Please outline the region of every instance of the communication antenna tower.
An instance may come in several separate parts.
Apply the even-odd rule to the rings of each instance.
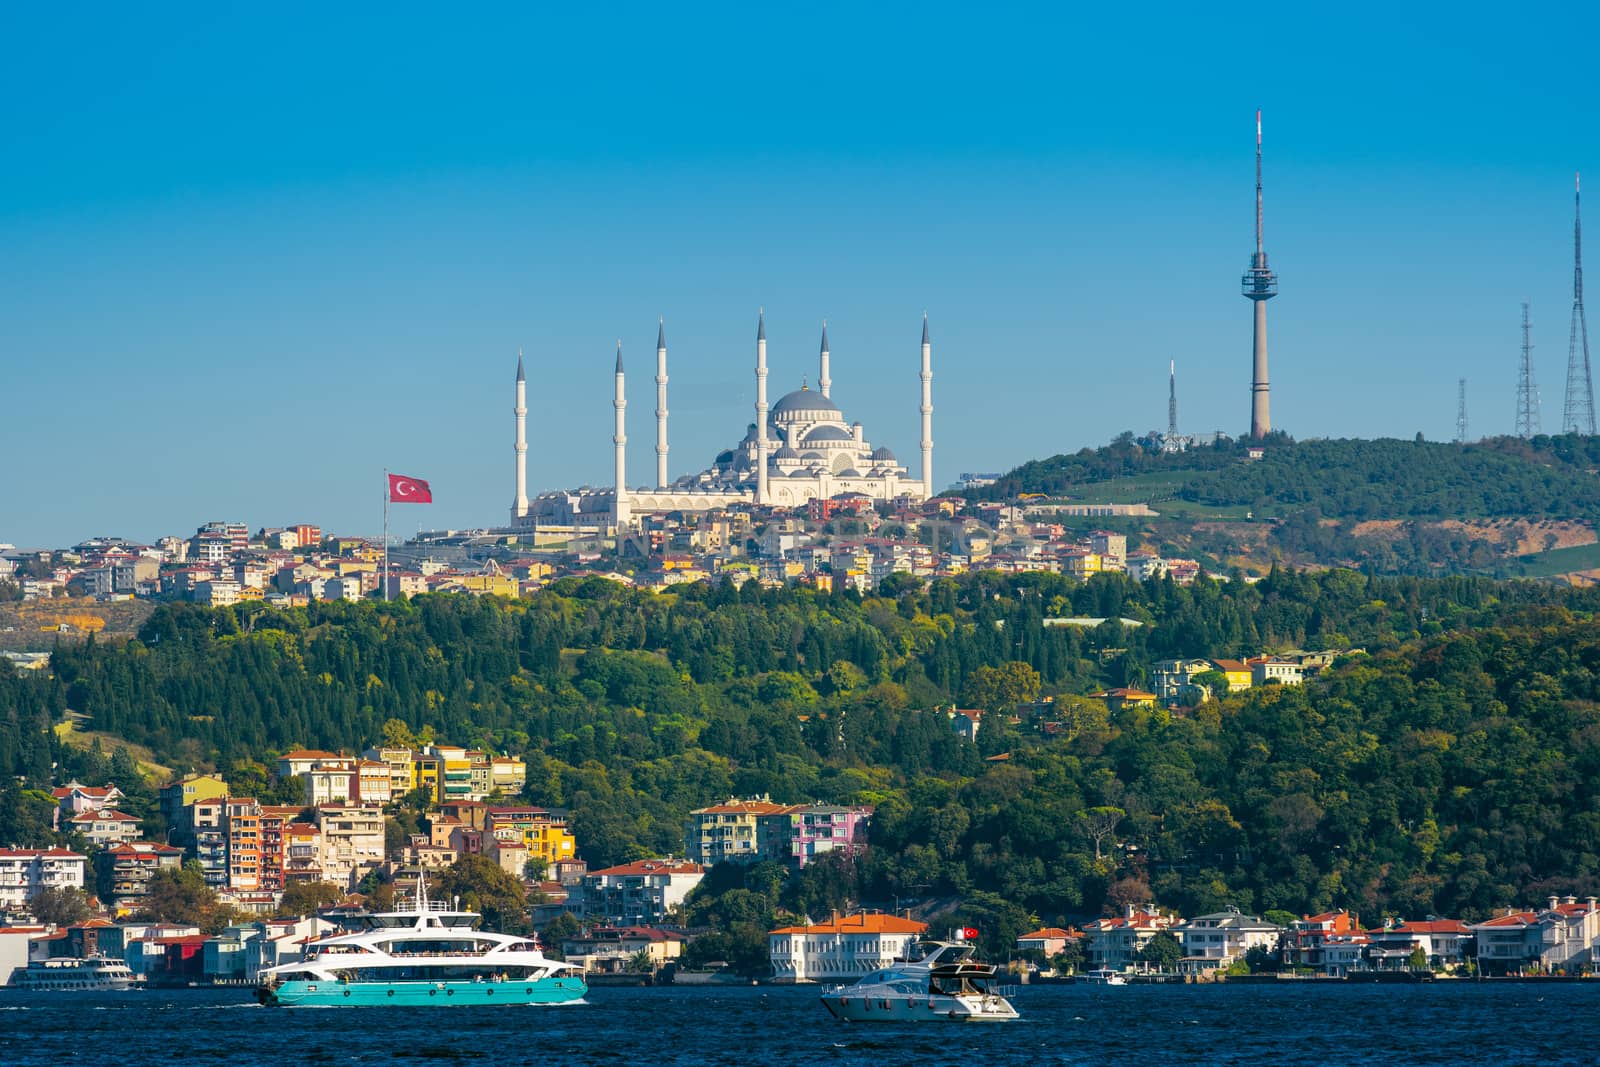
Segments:
[[[1464,377],[1458,380],[1458,411],[1456,423],[1456,436],[1455,440],[1457,444],[1466,444],[1468,433],[1467,398],[1466,393],[1467,381]]]
[[[1529,440],[1542,432],[1539,394],[1536,386],[1532,358],[1531,330],[1529,313],[1530,303],[1522,302],[1522,331],[1521,359],[1517,397],[1516,435]]]
[[[1574,299],[1569,340],[1569,356],[1562,432],[1595,435],[1596,429],[1592,381],[1583,297],[1583,282],[1581,252],[1581,213],[1580,206],[1581,186],[1575,175],[1575,222]]]

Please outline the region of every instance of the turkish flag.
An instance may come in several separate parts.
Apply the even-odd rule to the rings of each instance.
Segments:
[[[428,481],[402,475],[388,474],[390,502],[401,503],[426,504],[433,501]]]

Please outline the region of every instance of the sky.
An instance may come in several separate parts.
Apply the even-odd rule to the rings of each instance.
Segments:
[[[1600,83],[1588,73],[1599,17],[1592,6],[1554,5],[1512,16],[1501,5],[1278,5],[1247,22],[1247,9],[1199,5],[738,5],[423,6],[399,5],[10,5],[0,10],[0,543],[55,547],[104,533],[148,540],[217,520],[377,534],[385,468],[431,480],[437,503],[393,509],[392,532],[503,524],[512,496],[513,378],[519,346],[528,359],[529,490],[610,483],[612,362],[620,338],[628,371],[629,482],[654,481],[654,338],[661,315],[669,343],[671,475],[701,470],[753,420],[756,309],[766,308],[771,399],[816,378],[819,327],[828,320],[834,400],[917,473],[920,316],[931,321],[936,484],[1165,426],[1168,360],[1176,361],[1182,431],[1247,431],[1251,316],[1238,284],[1253,247],[1254,110],[1265,111],[1266,247],[1282,293],[1269,306],[1273,424],[1297,437],[1454,436],[1458,379],[1466,377],[1471,436],[1513,431],[1522,300],[1530,301],[1544,428],[1560,429],[1571,303],[1573,172],[1591,168],[1600,192]]]

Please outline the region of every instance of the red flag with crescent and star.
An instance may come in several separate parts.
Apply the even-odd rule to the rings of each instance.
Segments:
[[[401,503],[424,504],[433,502],[431,491],[428,481],[403,475],[389,474],[389,498],[392,503]]]

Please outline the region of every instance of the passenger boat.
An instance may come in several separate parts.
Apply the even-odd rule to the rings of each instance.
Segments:
[[[22,990],[77,991],[122,991],[143,988],[146,977],[134,973],[124,962],[96,955],[85,958],[57,958],[30,962],[27,967],[14,970],[7,987]]]
[[[915,945],[916,958],[896,962],[892,966],[870,973],[853,984],[826,988],[820,1000],[835,1018],[851,1021],[1006,1021],[1018,1019],[1019,1014],[997,987],[995,967],[974,960],[974,946],[963,937],[948,941],[926,940]]]
[[[326,1006],[423,1005],[432,1006],[562,1004],[583,998],[588,988],[578,969],[546,957],[531,938],[477,930],[478,914],[428,900],[424,880],[420,878],[413,908],[370,915],[364,930],[325,937],[307,946],[305,959],[264,970],[256,995],[263,1004],[278,1006]]]
[[[1079,980],[1088,984],[1119,986],[1128,984],[1126,976],[1121,972],[1105,968],[1100,968],[1085,972],[1079,976]]]

